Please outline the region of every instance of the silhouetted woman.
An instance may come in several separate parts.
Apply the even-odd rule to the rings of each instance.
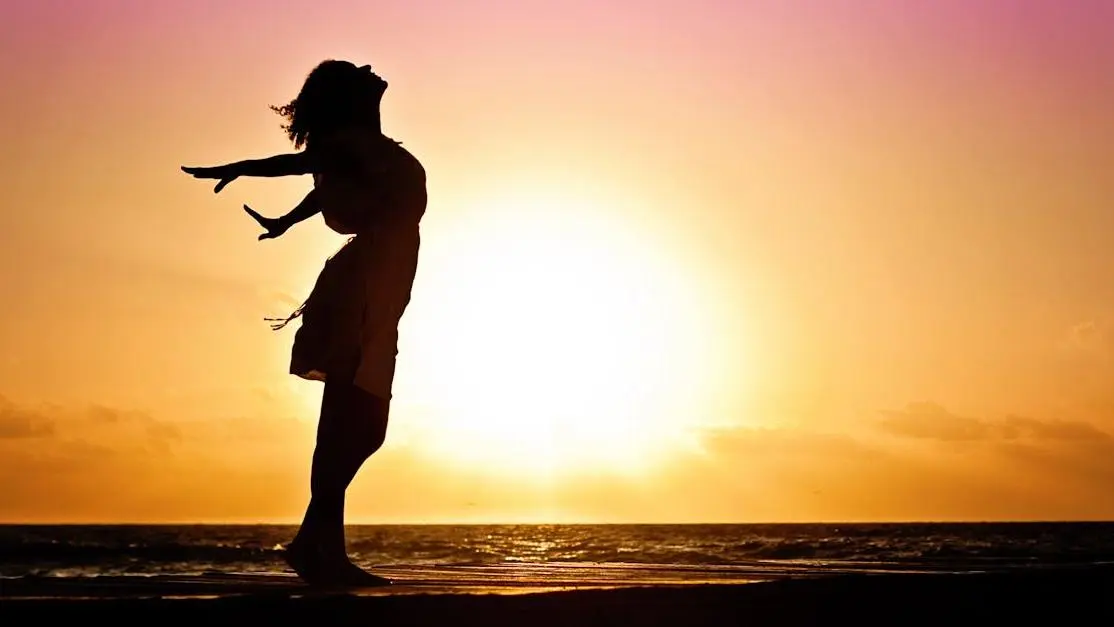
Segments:
[[[296,208],[280,218],[268,218],[244,207],[266,230],[259,239],[277,237],[293,225],[320,212],[326,224],[339,234],[353,235],[345,246],[327,262],[305,304],[276,328],[297,317],[302,319],[293,344],[290,373],[325,383],[311,473],[311,498],[299,531],[287,549],[287,562],[307,583],[357,585],[387,583],[352,564],[346,553],[343,522],[346,489],[365,460],[380,448],[385,439],[397,351],[398,324],[410,299],[418,259],[419,223],[427,204],[424,168],[405,148],[381,133],[379,106],[388,84],[368,67],[331,59],[319,64],[309,75],[295,101],[274,109],[288,120],[284,127],[298,152],[206,168],[182,168],[197,178],[219,179],[215,192],[240,176],[271,177],[312,173],[315,187]]]

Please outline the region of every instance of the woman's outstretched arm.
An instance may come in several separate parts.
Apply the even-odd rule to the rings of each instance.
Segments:
[[[197,178],[219,180],[213,192],[218,193],[228,184],[240,177],[276,177],[309,174],[314,171],[313,162],[308,152],[293,153],[277,155],[261,159],[247,160],[212,167],[199,167],[181,166],[183,171]]]
[[[286,232],[291,227],[315,215],[320,212],[320,206],[318,202],[316,190],[311,190],[296,207],[286,214],[278,218],[266,218],[245,204],[243,209],[264,228],[266,232],[260,235],[258,239],[260,240],[277,238]]]

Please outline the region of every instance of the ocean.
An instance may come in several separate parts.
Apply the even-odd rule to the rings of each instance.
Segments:
[[[1114,563],[1114,523],[959,523],[953,524],[739,524],[717,525],[370,525],[348,527],[349,551],[353,561],[380,574],[413,582],[482,580],[570,582],[690,582],[751,581],[813,574],[859,572],[993,572]],[[295,527],[271,525],[172,525],[0,525],[0,578],[27,578],[278,573],[287,573],[280,547],[294,535]]]

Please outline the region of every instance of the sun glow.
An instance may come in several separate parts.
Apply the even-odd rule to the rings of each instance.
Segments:
[[[519,473],[550,476],[602,470],[638,473],[678,447],[699,416],[697,403],[705,373],[711,327],[701,315],[699,292],[669,255],[628,225],[582,201],[508,202],[475,218],[466,228],[455,229],[453,240],[436,244],[440,251],[421,267],[424,304],[406,324],[408,363],[415,364],[413,395],[429,401],[416,438],[423,451],[443,461]]]

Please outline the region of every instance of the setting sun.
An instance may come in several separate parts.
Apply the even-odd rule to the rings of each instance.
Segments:
[[[36,0],[0,8],[3,137],[0,272],[0,616],[141,622],[309,623],[678,625],[863,623],[1020,624],[1109,624],[1114,544],[1114,102],[1114,1],[664,0],[660,2],[391,0],[249,2]]]
[[[418,159],[427,175],[416,276],[400,323],[386,441],[352,481],[345,515],[366,522],[553,520],[651,522],[1110,518],[1114,513],[1114,297],[1114,211],[1111,23],[1104,3],[665,2],[635,9],[633,3],[295,2],[281,11],[259,11],[255,3],[105,2],[15,3],[0,21],[6,70],[5,201],[0,267],[6,298],[0,319],[0,519],[11,521],[296,521],[305,513],[323,385],[290,375],[291,355],[306,317],[275,333],[263,318],[284,317],[302,304],[346,239],[315,217],[267,241],[242,206],[280,217],[316,187],[312,177],[241,177],[220,192],[180,170],[295,151],[270,106],[291,102],[316,64],[331,57],[368,65],[390,85],[381,103],[381,130]]]
[[[701,297],[682,267],[632,223],[619,223],[596,201],[539,193],[534,197],[512,198],[493,203],[456,232],[423,271],[428,293],[436,295],[437,306],[425,308],[406,324],[414,339],[407,347],[419,364],[422,395],[437,400],[421,434],[422,449],[452,463],[553,476],[603,468],[632,472],[656,462],[695,425],[694,398],[707,373],[710,324],[701,315]]]

